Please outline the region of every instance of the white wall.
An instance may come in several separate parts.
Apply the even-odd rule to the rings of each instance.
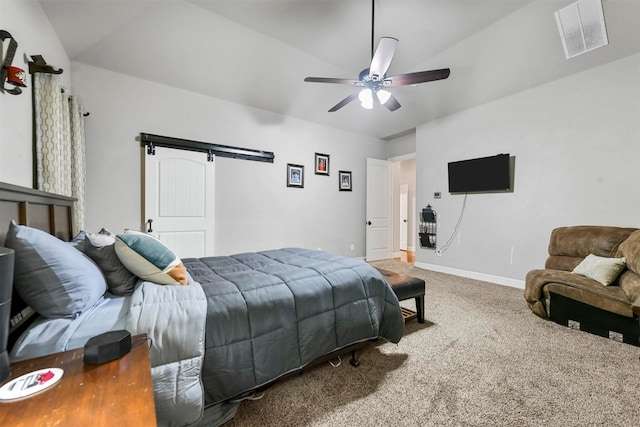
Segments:
[[[140,228],[141,224],[141,150],[136,138],[142,132],[220,144],[272,151],[276,154],[274,164],[224,158],[216,159],[216,252],[225,254],[287,246],[317,248],[348,256],[363,257],[365,245],[365,177],[367,157],[386,158],[385,141],[258,110],[74,62],[73,67],[73,89],[81,98],[90,116],[86,119],[88,212],[86,228],[95,230],[106,227],[116,232],[126,227]],[[286,163],[305,165],[304,189],[286,187]],[[330,154],[330,176],[314,175],[314,152]],[[338,170],[352,171],[353,192],[338,192]]]
[[[387,144],[387,157],[391,159],[392,158],[399,158],[406,157],[406,155],[413,154],[415,153],[416,145],[416,132],[411,132],[406,135],[400,136],[396,138],[389,140]]]
[[[515,155],[515,189],[513,193],[469,195],[461,226],[449,249],[441,257],[429,249],[419,249],[415,257],[419,265],[453,271],[459,270],[521,281],[530,269],[543,267],[551,230],[558,226],[589,224],[640,227],[640,78],[640,55],[636,54],[602,66],[420,126],[417,130],[417,187],[418,207],[430,203],[439,214],[438,246],[442,246],[452,234],[461,212],[464,196],[448,194],[447,162],[504,153]],[[442,192],[442,199],[434,200],[432,194],[437,191]]]
[[[19,0],[0,0],[0,28],[10,33],[19,44],[12,64],[27,71],[28,67],[23,55],[42,55],[48,63],[63,69],[61,77],[64,86],[69,87],[71,78],[69,67],[69,59],[38,2]],[[20,95],[0,94],[0,181],[32,188],[32,106],[31,79],[29,75],[27,86]],[[9,43],[4,43],[2,48],[5,53]]]

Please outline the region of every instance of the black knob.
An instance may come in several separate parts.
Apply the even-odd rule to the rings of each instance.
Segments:
[[[152,228],[152,224],[153,220],[152,219],[148,219],[147,222],[148,227],[147,232],[151,233],[152,232],[153,232]]]
[[[365,224],[370,225],[372,224],[371,221],[366,221],[368,222]]]

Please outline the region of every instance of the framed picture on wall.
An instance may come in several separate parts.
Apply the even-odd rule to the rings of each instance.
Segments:
[[[287,164],[287,187],[293,187],[304,188],[304,166],[302,165],[291,164]]]
[[[339,190],[342,191],[352,191],[352,175],[351,171],[339,171]]]
[[[329,176],[329,164],[330,156],[327,154],[315,153],[315,175],[324,175]]]

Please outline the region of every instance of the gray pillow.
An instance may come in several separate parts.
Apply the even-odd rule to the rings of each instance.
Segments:
[[[125,267],[116,255],[115,248],[115,236],[104,229],[97,234],[87,233],[85,236],[84,249],[84,253],[92,259],[101,269],[105,277],[109,292],[117,296],[131,295],[135,287],[138,278]]]
[[[81,230],[71,241],[67,242],[67,243],[83,253],[84,250],[84,242],[87,231],[83,230]]]
[[[99,268],[88,258],[69,244],[43,231],[29,227],[17,225],[11,221],[4,245],[15,250],[14,280],[14,289],[27,304],[41,315],[49,318],[74,317],[95,304],[106,291],[106,282]]]

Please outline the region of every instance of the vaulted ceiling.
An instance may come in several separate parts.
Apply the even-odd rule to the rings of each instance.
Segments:
[[[306,120],[383,138],[387,138],[410,131],[420,124],[572,74],[640,51],[640,0],[603,0],[609,40],[608,46],[570,60],[565,59],[553,12],[572,2],[564,0],[375,0],[375,44],[383,36],[393,36],[401,41],[387,75],[449,67],[452,75],[446,80],[396,88],[392,91],[403,106],[393,113],[378,105],[374,110],[363,110],[357,101],[332,114],[326,111],[355,90],[349,86],[303,82],[306,76],[357,78],[361,70],[368,67],[371,57],[372,4],[369,0],[39,0],[61,40],[71,60],[218,98]]]

